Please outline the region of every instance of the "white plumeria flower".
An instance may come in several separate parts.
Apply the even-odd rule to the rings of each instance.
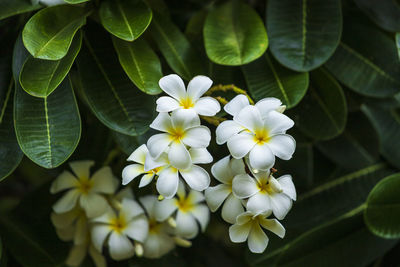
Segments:
[[[240,243],[244,242],[248,239],[248,246],[251,252],[256,253],[262,253],[266,249],[269,240],[262,228],[270,231],[283,238],[285,234],[285,230],[278,220],[274,219],[267,219],[268,216],[271,215],[271,211],[266,212],[262,213],[255,213],[250,211],[246,211],[238,216],[235,224],[229,227],[229,235],[232,242],[236,243]]]
[[[104,215],[93,219],[94,224],[91,230],[92,241],[95,248],[100,252],[102,251],[103,244],[107,241],[108,246],[111,258],[115,260],[121,260],[126,259],[134,255],[135,248],[129,238],[139,242],[144,242],[148,233],[148,222],[143,210],[138,203],[130,199],[123,199],[120,210],[117,212],[110,208]]]
[[[186,194],[183,183],[180,183],[178,192],[177,193],[178,198],[169,199],[165,199],[157,203],[155,210],[156,219],[159,221],[164,221],[170,217],[176,210],[176,234],[181,237],[189,239],[193,238],[197,235],[199,230],[198,224],[200,224],[201,230],[204,233],[209,221],[209,211],[208,206],[202,203],[205,199],[202,193],[192,190],[187,194]]]
[[[159,172],[156,187],[159,194],[168,199],[174,197],[178,189],[179,181],[179,173],[188,185],[193,189],[197,191],[202,191],[209,187],[210,181],[210,177],[207,171],[200,167],[194,164],[204,164],[212,162],[213,158],[206,148],[192,148],[188,150],[193,164],[189,166],[188,168],[184,169],[175,168],[171,163],[166,153],[163,154],[156,160],[150,156],[146,158],[145,167],[145,171],[157,168],[163,169]]]
[[[161,168],[157,168],[146,171],[144,170],[144,166],[146,158],[149,153],[147,147],[144,143],[136,149],[128,158],[127,161],[133,161],[139,164],[132,164],[125,167],[122,172],[122,185],[126,185],[132,181],[132,180],[140,175],[144,174],[141,179],[139,184],[139,188],[143,187],[149,184],[158,173],[160,172]]]
[[[239,198],[244,199],[248,199],[246,206],[248,210],[255,212],[263,212],[271,210],[277,219],[282,220],[292,207],[293,200],[296,200],[296,191],[290,175],[284,175],[277,179],[272,176],[269,171],[265,172],[261,171],[254,174],[256,178],[251,177],[247,174],[237,175],[233,180],[233,193]]]
[[[95,172],[91,178],[90,175],[90,168],[94,165],[94,161],[77,161],[69,163],[69,164],[75,176],[68,171],[65,171],[58,176],[51,186],[50,191],[53,194],[61,191],[68,190],[63,197],[53,205],[53,210],[57,213],[64,213],[73,209],[78,201],[79,199],[79,204],[85,211],[87,216],[90,218],[98,216],[104,213],[108,206],[107,200],[105,198],[102,194],[113,194],[116,189],[115,179],[110,168],[108,167],[104,167]]]
[[[52,6],[65,4],[67,3],[63,0],[44,0],[36,1],[36,0],[32,2],[40,2],[38,3],[43,4],[47,6]]]
[[[59,238],[64,241],[69,241],[73,240],[75,245],[85,244],[88,237],[89,232],[88,221],[84,210],[78,206],[73,209],[65,213],[54,213],[54,211],[51,215],[51,220],[56,229],[56,232]]]
[[[89,242],[90,243],[78,244],[80,245],[75,245],[70,249],[69,253],[65,262],[67,266],[76,267],[81,266],[81,265],[85,258],[88,253],[91,257],[96,267],[106,267],[107,265],[105,257],[95,249],[93,245]]]
[[[289,135],[285,134],[287,130],[293,126],[294,122],[286,116],[274,110],[270,111],[263,118],[257,106],[245,106],[233,119],[234,124],[229,125],[227,124],[224,125],[220,124],[217,129],[217,137],[223,135],[227,137],[226,133],[233,134],[229,136],[227,145],[230,152],[233,157],[239,159],[248,155],[251,167],[255,169],[266,170],[270,169],[275,162],[275,156],[288,161],[294,153],[296,144],[294,138]]]
[[[244,209],[240,199],[237,198],[232,192],[232,181],[235,176],[239,174],[245,174],[245,167],[244,163],[242,159],[232,159],[228,156],[218,161],[212,166],[211,171],[212,174],[221,184],[206,189],[205,194],[206,201],[212,212],[215,212],[221,205],[225,201],[221,213],[224,220],[229,223],[234,224],[238,215],[244,212]]]
[[[144,252],[144,257],[151,258],[158,258],[166,254],[170,251],[175,248],[175,242],[172,236],[173,230],[167,221],[158,222],[156,219],[155,208],[158,202],[157,196],[149,195],[139,199],[144,208],[148,217],[149,228],[149,232],[147,237],[143,244]]]
[[[171,74],[160,79],[159,85],[163,91],[169,95],[160,97],[157,101],[157,112],[170,112],[178,109],[182,109],[194,112],[196,114],[204,116],[215,116],[220,110],[220,105],[218,101],[211,97],[200,97],[212,86],[212,80],[205,76],[196,76],[189,82],[187,92],[183,81],[177,74]]]
[[[179,110],[173,111],[171,116],[167,113],[160,113],[155,119],[150,126],[152,128],[164,132],[164,133],[154,135],[149,138],[147,145],[151,156],[156,159],[168,148],[168,156],[169,160],[174,167],[181,169],[189,168],[192,162],[190,155],[186,146],[197,148],[204,148],[209,145],[211,138],[210,130],[205,126],[200,126],[200,119],[194,114],[189,114]]]

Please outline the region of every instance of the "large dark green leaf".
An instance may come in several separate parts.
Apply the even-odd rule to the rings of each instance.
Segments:
[[[158,57],[143,38],[139,39],[132,43],[121,40],[117,38],[113,38],[114,46],[117,52],[120,63],[128,76],[136,86],[144,92],[152,95],[159,94],[161,90],[158,84],[159,80],[163,76],[160,62]]]
[[[136,39],[146,30],[150,23],[152,18],[152,12],[146,3],[141,0],[106,0],[101,3],[99,13],[102,24],[107,31],[121,39],[128,41],[132,41]]]
[[[268,39],[266,31],[261,19],[253,9],[240,1],[230,1],[211,11],[207,16],[204,27],[204,41],[207,54],[210,59],[217,64],[228,65],[241,65],[246,64],[258,58],[264,53],[268,46]]]
[[[388,31],[396,32],[400,31],[400,7],[398,3],[394,0],[382,0],[378,1],[372,0],[355,0],[355,2],[361,10],[363,10],[365,14],[369,16],[375,23],[384,29]]]
[[[171,69],[184,78],[184,79],[189,80],[197,75],[206,73],[205,68],[197,50],[193,47],[176,25],[175,25],[169,20],[159,15],[155,14],[152,22],[151,31],[153,38],[157,44],[161,52],[162,53]]]
[[[275,97],[281,99],[283,103],[287,108],[291,108],[298,104],[305,94],[307,90],[309,81],[309,77],[308,73],[299,73],[283,67],[267,54],[264,55],[264,56],[249,64],[242,67],[250,93],[257,100],[268,97]]]
[[[88,13],[84,8],[68,5],[61,5],[57,6],[49,7],[38,12],[28,21],[23,30],[23,42],[28,51],[36,58],[51,60],[58,60],[64,57],[67,53],[74,37],[75,33],[85,24]]]
[[[341,87],[336,80],[323,69],[317,69],[311,73],[311,85],[304,99],[296,109],[297,113],[294,113],[294,118],[299,129],[307,135],[316,139],[327,140],[339,135],[343,131],[346,124],[347,110],[346,100]]]
[[[269,0],[267,7],[267,28],[270,39],[271,52],[279,62],[287,67],[297,71],[308,71],[316,68],[325,63],[334,52],[339,42],[342,29],[342,17],[340,0],[327,0],[323,1],[317,0],[303,0],[299,1],[283,0]]]
[[[51,94],[59,85],[67,75],[80,49],[82,41],[82,34],[78,33],[74,39],[66,56],[59,60],[46,60],[34,58],[33,56],[29,56],[22,68],[19,79],[22,87],[28,93],[34,96],[41,97],[45,97]]]
[[[84,45],[77,59],[78,68],[82,84],[82,92],[86,100],[93,112],[101,122],[110,128],[118,132],[129,135],[139,135],[145,132],[152,120],[155,109],[155,102],[154,98],[143,93],[137,88],[133,84],[125,73],[120,64],[112,44],[110,36],[100,28],[94,26],[86,32]]]
[[[32,5],[31,0],[1,0],[0,3],[0,20],[11,16],[31,11],[38,9],[42,7],[40,4],[33,4]]]
[[[398,173],[385,178],[381,181],[373,188],[368,197],[364,214],[366,224],[371,232],[381,237],[395,239],[400,237],[400,174]]]
[[[398,54],[398,57],[400,61],[400,33],[396,33],[395,37],[397,50]]]
[[[333,55],[325,65],[332,74],[340,81],[351,89],[361,94],[376,97],[385,97],[393,95],[400,91],[400,66],[396,47],[394,42],[391,38],[374,27],[354,19],[346,19],[341,43]]]

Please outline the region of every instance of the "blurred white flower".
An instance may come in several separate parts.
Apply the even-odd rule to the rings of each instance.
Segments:
[[[233,179],[233,193],[239,198],[244,199],[248,199],[246,206],[248,210],[257,213],[268,211],[272,211],[275,217],[282,221],[291,208],[293,200],[296,200],[296,191],[290,175],[284,175],[277,179],[272,176],[269,171],[265,172],[261,171],[253,174],[257,178],[254,178],[246,174],[238,175]]]
[[[96,267],[106,267],[107,265],[105,257],[99,252],[98,252],[90,242],[82,244],[76,245],[75,245],[70,249],[69,253],[65,262],[67,266],[76,267],[81,266],[81,265],[85,258],[88,253],[91,257]]]
[[[130,199],[123,199],[122,202],[121,207],[117,212],[110,208],[105,214],[92,220],[93,224],[91,231],[91,236],[94,247],[101,253],[104,242],[107,242],[110,255],[113,260],[121,260],[126,259],[134,255],[135,251],[135,248],[130,239],[130,238],[141,243],[145,241],[148,233],[148,222],[143,210],[138,203]]]
[[[181,237],[190,239],[195,237],[198,233],[199,224],[202,232],[204,232],[209,222],[209,211],[208,206],[202,203],[205,199],[202,193],[192,190],[187,194],[186,194],[183,183],[180,183],[176,198],[170,199],[165,199],[157,203],[155,210],[156,219],[159,221],[165,221],[176,212],[176,234]]]
[[[164,133],[157,134],[150,137],[147,143],[148,148],[151,156],[156,159],[168,148],[168,156],[169,160],[174,167],[181,169],[185,169],[191,166],[192,161],[189,153],[186,147],[187,146],[195,148],[204,148],[209,145],[211,138],[210,130],[206,127],[200,125],[200,119],[194,114],[187,114],[181,110],[177,110],[172,113],[171,117],[168,113],[160,113],[155,119],[150,126],[152,128],[164,132]]]
[[[212,175],[221,183],[213,187],[206,188],[205,195],[206,201],[212,212],[215,212],[221,205],[225,201],[224,205],[223,205],[221,214],[223,219],[227,222],[232,224],[235,223],[237,215],[238,215],[244,212],[244,209],[240,199],[239,199],[234,195],[232,193],[232,181],[235,176],[239,174],[245,174],[245,167],[244,163],[242,159],[235,159],[227,156],[222,159],[218,161],[212,166],[211,171]]]
[[[192,148],[188,150],[192,163],[188,168],[184,169],[175,168],[171,163],[166,153],[164,153],[157,159],[155,159],[150,156],[146,158],[145,167],[145,171],[159,168],[163,169],[158,174],[159,176],[157,180],[156,187],[159,194],[168,199],[173,197],[177,193],[179,182],[179,173],[188,185],[193,189],[199,191],[205,190],[210,185],[210,177],[207,171],[200,167],[193,164],[204,164],[212,162],[213,158],[206,148]]]
[[[234,225],[230,226],[229,231],[229,235],[232,242],[236,243],[240,243],[248,241],[248,246],[251,252],[256,253],[262,253],[266,249],[269,240],[262,228],[270,231],[283,238],[285,234],[285,230],[278,220],[274,219],[267,219],[268,216],[271,215],[271,211],[262,213],[255,213],[250,211],[246,211],[238,216]]]
[[[47,6],[52,6],[64,4],[68,4],[63,0],[40,0],[38,1],[33,1],[36,2],[40,2],[38,3],[43,4]]]
[[[206,116],[213,116],[220,111],[220,105],[217,100],[211,97],[200,97],[212,86],[212,80],[205,76],[196,76],[189,82],[187,92],[183,81],[177,74],[171,74],[160,79],[159,85],[163,91],[169,95],[160,97],[157,101],[157,112],[170,112],[179,109],[183,109],[196,114]]]
[[[161,168],[157,168],[146,171],[144,170],[144,166],[146,158],[149,153],[147,147],[144,143],[136,149],[128,158],[127,161],[133,161],[139,164],[132,164],[125,167],[122,172],[122,185],[126,185],[139,175],[144,174],[141,179],[139,184],[139,188],[143,187],[149,184],[153,180],[154,176],[160,172]]]
[[[158,258],[166,254],[174,248],[175,246],[174,238],[172,236],[174,230],[172,228],[167,221],[158,222],[156,219],[155,208],[158,202],[157,197],[152,195],[148,195],[139,199],[144,208],[148,217],[149,231],[146,239],[143,244],[144,252],[144,257],[151,258]]]
[[[87,216],[90,218],[98,216],[102,214],[106,211],[108,204],[105,198],[102,194],[112,194],[116,191],[116,186],[112,172],[109,167],[104,167],[95,172],[91,178],[90,175],[90,168],[94,165],[94,161],[77,161],[69,163],[69,164],[75,176],[68,171],[65,171],[58,176],[52,184],[50,191],[52,194],[67,190],[64,196],[53,205],[53,210],[57,213],[64,213],[73,209],[78,201],[80,206],[85,210]]]

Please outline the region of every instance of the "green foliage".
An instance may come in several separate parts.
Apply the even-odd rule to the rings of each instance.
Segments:
[[[4,0],[0,1],[0,20],[8,17],[27,12],[32,11],[33,11],[42,7],[41,5],[37,4],[32,4],[30,0]]]

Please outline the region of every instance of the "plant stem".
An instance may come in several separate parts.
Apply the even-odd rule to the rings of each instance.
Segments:
[[[236,93],[237,94],[244,94],[249,100],[250,104],[252,104],[253,106],[254,102],[253,99],[250,97],[246,91],[234,85],[235,84],[223,85],[219,84],[212,87],[207,91],[206,95],[211,95],[213,92],[218,91],[226,92],[227,91],[232,91]],[[217,97],[216,98],[218,101]]]

